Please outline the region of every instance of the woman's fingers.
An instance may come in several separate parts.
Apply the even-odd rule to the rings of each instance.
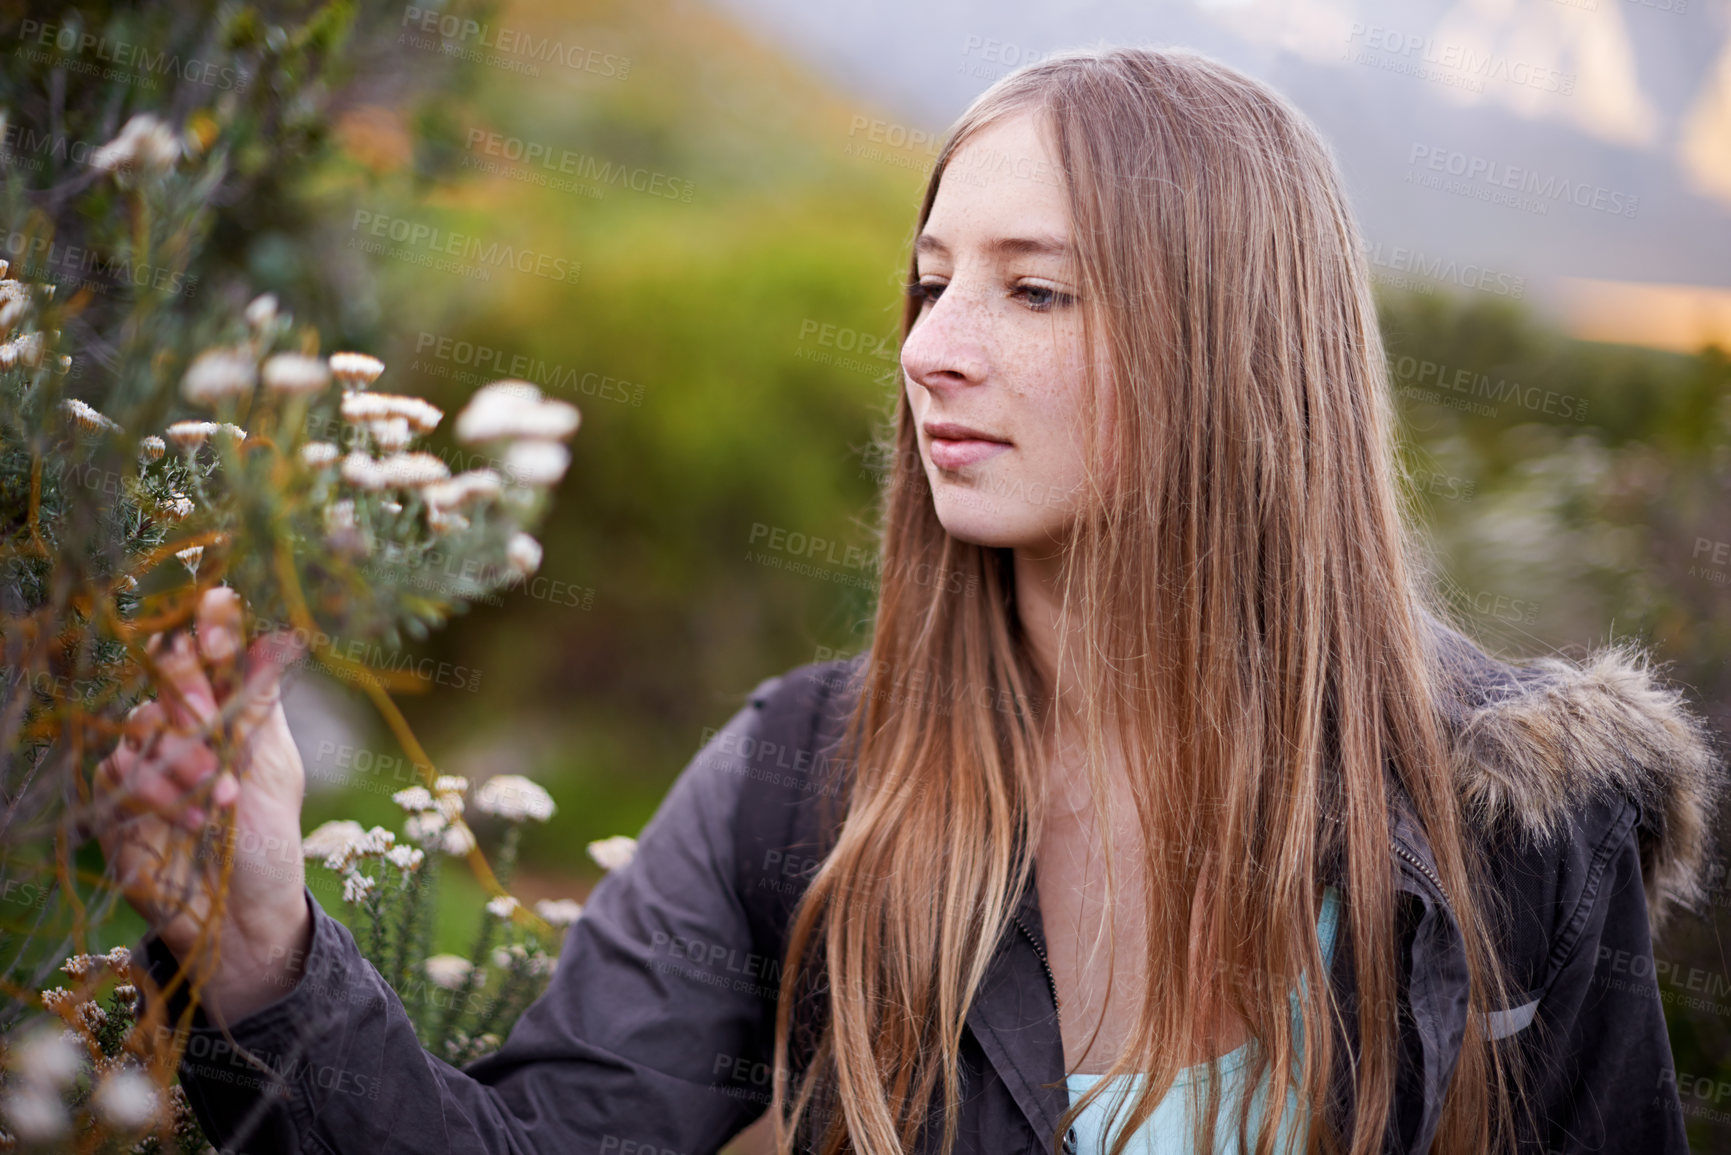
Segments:
[[[169,720],[176,728],[205,731],[217,714],[217,700],[191,635],[183,631],[174,635],[171,641],[159,647],[155,662],[161,681],[159,688],[162,701],[167,708]]]
[[[284,671],[299,660],[304,650],[292,634],[284,632],[260,636],[247,651],[244,682],[240,690],[241,700],[237,714],[237,730],[243,738],[265,723],[281,701],[281,677]]]
[[[136,751],[141,748],[155,733],[167,724],[167,713],[160,702],[152,699],[137,705],[130,711],[123,725],[122,745]]]
[[[241,651],[244,629],[242,601],[236,591],[228,587],[216,587],[204,592],[196,613],[196,637],[199,653],[209,667],[215,682],[232,669],[236,658]]]

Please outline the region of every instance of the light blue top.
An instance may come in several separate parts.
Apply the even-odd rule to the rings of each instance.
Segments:
[[[1126,1148],[1126,1155],[1190,1155],[1192,1135],[1189,1107],[1190,1083],[1207,1079],[1207,1063],[1183,1068],[1163,1099]],[[1106,1128],[1113,1107],[1125,1097],[1128,1089],[1140,1089],[1145,1076],[1138,1074],[1113,1078],[1114,1087],[1088,1106],[1074,1123],[1077,1155],[1104,1155],[1108,1148]],[[1244,1067],[1250,1058],[1250,1041],[1219,1059],[1222,1080],[1221,1107],[1216,1127],[1216,1151],[1229,1152],[1236,1144],[1236,1111],[1244,1090]],[[1331,886],[1325,888],[1318,927],[1319,943],[1324,961],[1331,959],[1341,895]],[[1276,1152],[1302,1151],[1304,1136],[1293,1132],[1304,1120],[1294,1089],[1288,1088],[1288,1104],[1276,1142]],[[1072,1074],[1066,1077],[1071,1104],[1104,1077],[1099,1075]],[[1254,1136],[1261,1117],[1268,1086],[1264,1080],[1251,1107],[1249,1135]],[[1302,1027],[1298,1023],[1298,994],[1294,991],[1295,1043],[1302,1050]]]

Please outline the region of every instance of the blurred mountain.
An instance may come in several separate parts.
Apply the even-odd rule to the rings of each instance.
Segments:
[[[1312,117],[1337,151],[1373,252],[1388,278],[1458,286],[1490,276],[1490,292],[1506,296],[1518,277],[1522,298],[1536,300],[1584,336],[1678,348],[1731,334],[1731,5],[1701,0],[1423,0],[1395,5],[1376,0],[966,0],[938,5],[895,0],[867,5],[784,0],[718,0],[855,94],[908,123],[940,130],[992,81],[1017,65],[1061,49],[1109,44],[1184,46],[1208,53],[1276,86]]]

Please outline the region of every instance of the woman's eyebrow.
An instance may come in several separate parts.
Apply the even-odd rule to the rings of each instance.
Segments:
[[[991,239],[984,246],[988,252],[1001,256],[1044,255],[1066,257],[1072,255],[1072,249],[1067,239],[1052,234],[1028,237],[1000,237]],[[949,248],[938,237],[923,231],[917,239],[915,249],[918,254],[949,255]]]

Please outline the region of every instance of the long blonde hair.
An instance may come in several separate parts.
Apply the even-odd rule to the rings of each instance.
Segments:
[[[1437,676],[1424,623],[1428,594],[1395,476],[1388,380],[1359,236],[1329,149],[1301,114],[1265,85],[1195,53],[1124,49],[1056,55],[1006,76],[977,99],[952,129],[926,185],[920,229],[955,150],[989,124],[1030,110],[1042,118],[1066,184],[1079,267],[1085,348],[1106,348],[1113,390],[1088,380],[1087,460],[1118,462],[1114,475],[1092,477],[1061,564],[1062,638],[1077,628],[1076,685],[1090,780],[1111,869],[1104,735],[1113,734],[1130,775],[1141,838],[1149,979],[1128,1043],[1110,1073],[1146,1072],[1145,1088],[1120,1115],[1120,1149],[1207,1040],[1197,1007],[1207,997],[1236,1014],[1256,1041],[1245,1076],[1295,1088],[1316,1150],[1379,1152],[1396,1085],[1397,953],[1387,765],[1425,829],[1467,945],[1472,1012],[1434,1150],[1482,1152],[1507,1133],[1511,1105],[1500,1057],[1478,1029],[1482,1013],[1501,1005],[1503,982],[1433,699]],[[855,770],[834,843],[792,918],[775,1032],[777,1152],[804,1136],[823,1152],[902,1152],[941,1107],[943,1151],[954,1145],[963,1021],[1030,874],[1041,819],[1042,701],[1053,700],[1020,637],[1010,552],[952,539],[937,518],[905,392],[898,402],[882,508],[882,575],[870,660],[847,731]],[[1329,878],[1345,893],[1340,942],[1350,949],[1357,989],[1350,1111],[1330,1099],[1330,1076],[1351,1016],[1326,981],[1303,984],[1301,1048],[1291,1018],[1297,974],[1327,974],[1317,937],[1319,882]],[[1212,1060],[1195,1120],[1197,1151],[1214,1151],[1220,1068]],[[1274,1093],[1246,1150],[1271,1152],[1287,1099]],[[1093,444],[1101,396],[1110,397],[1109,445]],[[800,989],[824,991],[818,1018],[806,1014]],[[902,318],[904,339],[920,308],[910,296]],[[1246,1135],[1252,1096],[1245,1095],[1235,1125]],[[962,694],[911,693],[909,687],[965,687]],[[807,1058],[795,1082],[789,1045]],[[1192,966],[1193,927],[1205,945]]]

